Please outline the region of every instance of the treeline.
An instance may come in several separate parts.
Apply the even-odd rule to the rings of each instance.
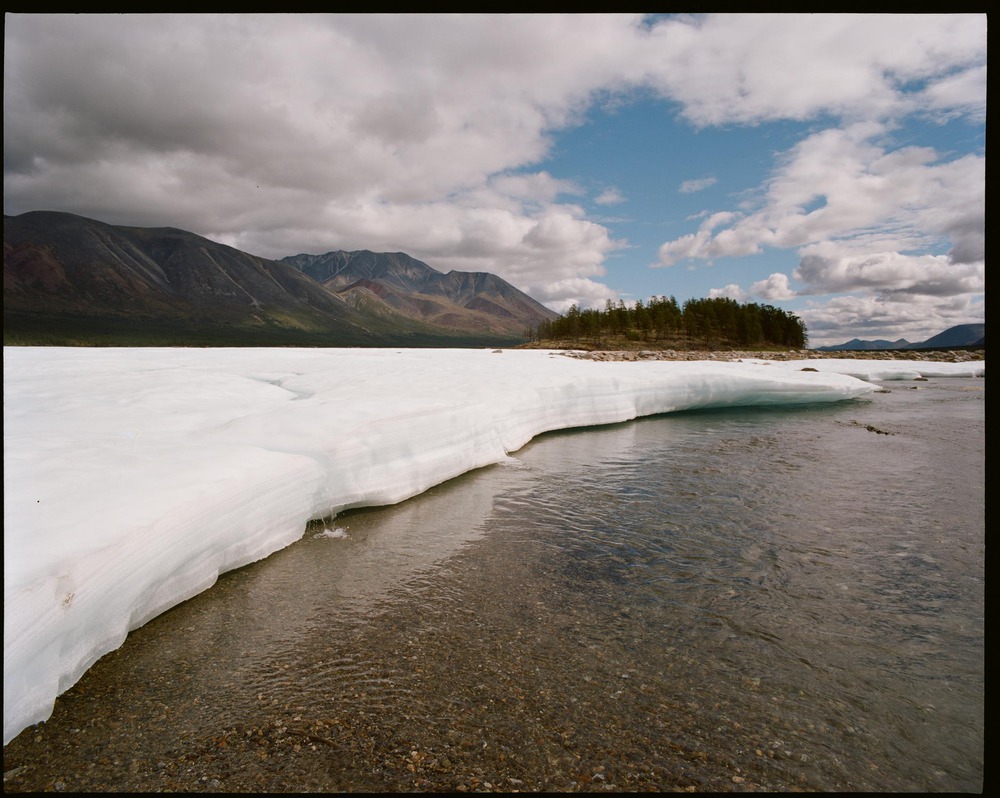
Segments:
[[[645,305],[640,299],[630,306],[619,300],[617,304],[608,299],[604,310],[582,309],[574,304],[563,316],[551,321],[543,321],[528,332],[533,341],[561,340],[602,342],[622,336],[628,340],[653,342],[685,338],[713,346],[755,347],[760,346],[805,347],[807,340],[806,326],[798,317],[773,306],[753,303],[740,304],[730,298],[689,299],[680,307],[675,298],[651,297]]]

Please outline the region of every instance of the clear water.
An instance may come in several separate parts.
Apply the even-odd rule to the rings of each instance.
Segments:
[[[540,436],[503,465],[468,474],[395,507],[356,511],[310,528],[301,542],[267,560],[223,577],[216,587],[138,630],[60,703],[109,700],[136,723],[157,726],[146,756],[157,759],[156,738],[189,739],[237,726],[264,708],[283,723],[334,725],[369,717],[373,761],[388,770],[395,750],[412,769],[414,749],[445,755],[487,783],[523,789],[787,789],[893,791],[981,791],[984,771],[985,380],[940,379],[916,383],[886,382],[887,391],[855,402],[801,408],[680,413],[600,428]],[[366,783],[325,782],[313,772],[312,789],[363,789]]]

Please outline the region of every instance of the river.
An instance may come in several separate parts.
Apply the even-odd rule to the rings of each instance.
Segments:
[[[604,427],[541,435],[503,464],[467,474],[396,506],[358,510],[310,526],[300,542],[259,563],[222,576],[216,586],[137,630],[59,699],[51,720],[25,730],[5,748],[5,789],[243,791],[659,790],[696,791],[982,791],[984,770],[985,379],[890,382],[867,398],[833,405],[677,413]]]

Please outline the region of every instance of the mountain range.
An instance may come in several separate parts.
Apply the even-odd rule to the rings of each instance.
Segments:
[[[522,342],[526,329],[558,315],[497,276],[487,273],[441,272],[403,253],[332,252],[321,255],[297,255],[279,260],[261,258],[180,229],[117,226],[67,213],[39,211],[4,218],[4,343],[75,343],[244,345],[435,346],[495,345]]]
[[[856,351],[901,350],[970,347],[985,347],[985,323],[980,324],[966,324],[954,326],[922,342],[911,343],[904,339],[894,341],[853,339],[842,344],[816,347],[817,351]]]
[[[282,258],[282,262],[290,264],[358,309],[385,316],[397,313],[440,327],[471,331],[483,331],[505,334],[522,334],[528,325],[556,318],[557,314],[495,275],[483,272],[440,272],[404,253],[379,253],[363,250],[354,252],[336,251],[317,256],[303,254]]]

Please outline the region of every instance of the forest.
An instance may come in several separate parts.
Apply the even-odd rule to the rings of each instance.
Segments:
[[[714,348],[737,347],[747,348],[776,346],[802,349],[808,344],[805,324],[796,316],[773,306],[754,303],[741,304],[730,298],[689,299],[680,307],[675,297],[651,297],[645,304],[640,299],[630,306],[620,299],[616,304],[608,299],[604,309],[582,309],[573,304],[564,315],[554,320],[542,322],[528,331],[529,339],[533,341],[587,342],[598,346],[622,339],[631,342],[645,342],[654,346],[669,342],[683,341]]]

